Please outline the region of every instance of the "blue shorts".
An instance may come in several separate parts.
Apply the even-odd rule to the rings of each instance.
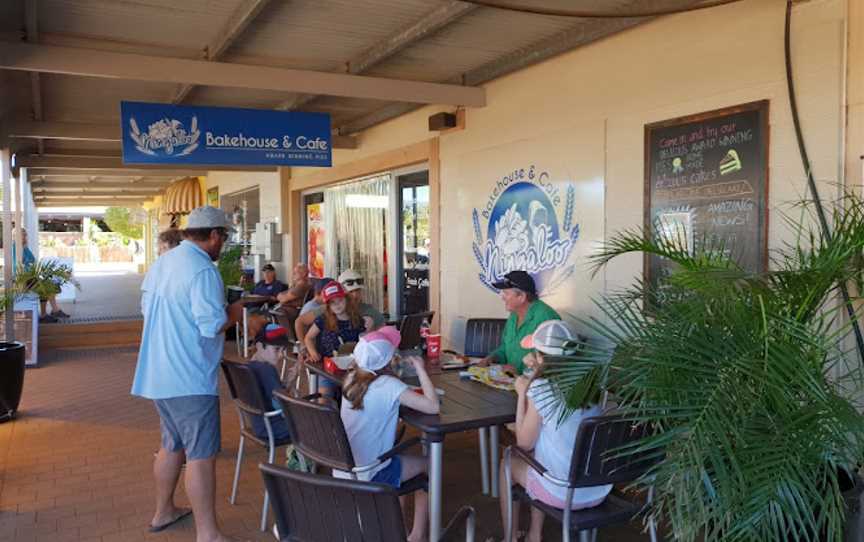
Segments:
[[[219,401],[218,396],[204,395],[195,395],[153,400],[160,417],[161,437],[161,447],[171,452],[185,450],[187,461],[207,459],[215,456],[221,450],[221,435]]]
[[[385,484],[397,489],[401,486],[401,478],[402,468],[401,459],[398,455],[391,458],[390,463],[384,468],[376,473],[373,477],[371,481],[377,483]]]

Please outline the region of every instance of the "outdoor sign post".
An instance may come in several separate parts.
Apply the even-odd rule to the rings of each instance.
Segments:
[[[121,107],[123,164],[159,164],[282,166],[330,167],[332,162],[331,122],[329,114],[214,107],[197,107],[123,101]]]

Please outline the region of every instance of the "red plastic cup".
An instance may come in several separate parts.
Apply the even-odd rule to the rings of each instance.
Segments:
[[[427,336],[427,353],[428,357],[432,359],[436,359],[440,357],[441,351],[441,334],[431,334]]]
[[[335,375],[340,375],[346,371],[341,370],[331,357],[323,357],[323,366],[326,372]]]

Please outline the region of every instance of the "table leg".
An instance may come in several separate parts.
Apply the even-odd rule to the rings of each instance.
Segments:
[[[318,393],[318,376],[315,372],[307,370],[308,379],[309,387],[309,394],[312,395]]]
[[[490,465],[491,492],[491,496],[498,499],[499,493],[499,478],[498,474],[499,470],[499,426],[490,426]]]
[[[489,432],[488,428],[484,427],[478,430],[481,466],[481,471],[482,495],[488,495],[490,490],[489,483],[490,483],[489,474],[489,449],[488,444]]]
[[[440,537],[441,527],[442,476],[443,441],[429,441],[429,524],[429,541],[438,541]]]
[[[244,359],[248,359],[248,312],[246,307],[244,305],[242,314],[243,322],[243,355]]]

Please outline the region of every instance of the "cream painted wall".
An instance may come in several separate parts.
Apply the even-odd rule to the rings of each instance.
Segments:
[[[206,188],[218,187],[220,197],[255,187],[259,187],[260,209],[260,215],[261,221],[270,221],[278,223],[278,228],[282,229],[281,189],[280,176],[278,172],[266,172],[210,171],[206,179]],[[287,271],[287,254],[283,245],[283,256],[282,261],[273,263],[277,270],[277,275],[283,282],[289,279]]]
[[[591,315],[590,299],[631,282],[642,271],[641,258],[619,259],[593,280],[584,259],[605,238],[616,231],[641,225],[643,209],[643,141],[644,124],[761,99],[770,99],[770,244],[775,247],[785,236],[776,214],[787,204],[806,195],[803,172],[792,128],[785,83],[783,52],[784,2],[777,0],[747,0],[731,5],[663,18],[487,84],[488,107],[467,111],[466,130],[441,136],[442,330],[447,346],[461,346],[465,317],[503,316],[502,304],[495,294],[481,284],[472,250],[472,210],[484,206],[498,179],[514,169],[533,165],[547,172],[563,193],[569,183],[576,188],[576,218],[582,230],[571,257],[575,267],[572,279],[547,299],[557,310]],[[823,197],[836,193],[843,166],[840,158],[842,145],[846,3],[842,0],[815,0],[795,6],[793,24],[793,59],[803,127],[816,176],[822,181]],[[442,108],[427,107],[364,132],[359,150],[336,151],[333,162],[340,164],[429,138],[425,119]],[[293,170],[294,178],[301,178],[309,170]]]
[[[848,0],[848,23],[847,102],[848,106],[847,117],[846,179],[849,185],[859,186],[864,190],[864,169],[864,0]]]

